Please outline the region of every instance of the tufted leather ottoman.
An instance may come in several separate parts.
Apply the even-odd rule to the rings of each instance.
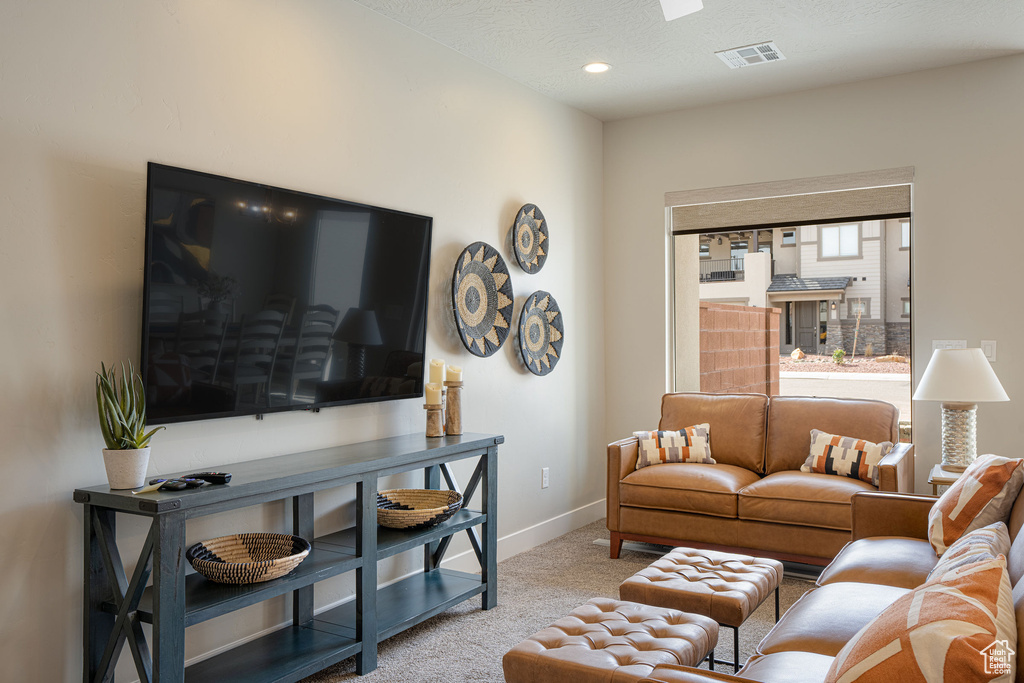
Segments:
[[[517,645],[503,656],[504,679],[509,683],[633,683],[646,677],[657,665],[667,663],[696,667],[715,648],[719,626],[713,619],[680,611],[602,598],[596,598],[572,611],[569,615]]]
[[[620,584],[620,599],[701,614],[733,629],[734,641],[734,669],[739,670],[738,628],[774,591],[775,597],[775,618],[779,620],[779,599],[778,588],[783,576],[783,565],[776,560],[705,550],[681,547],[674,550]]]

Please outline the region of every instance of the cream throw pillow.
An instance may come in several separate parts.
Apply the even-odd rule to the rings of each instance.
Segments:
[[[1006,524],[1001,521],[985,527],[977,529],[966,534],[952,544],[942,556],[926,578],[928,580],[961,566],[984,560],[990,560],[1000,555],[1009,558],[1010,554],[1011,542]]]

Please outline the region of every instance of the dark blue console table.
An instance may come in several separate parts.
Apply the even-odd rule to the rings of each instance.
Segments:
[[[234,477],[228,485],[138,495],[101,486],[75,490],[74,500],[84,505],[84,682],[110,682],[121,651],[130,652],[142,682],[291,683],[354,655],[358,674],[376,669],[378,642],[481,593],[483,610],[496,606],[497,446],[505,441],[501,435],[468,434],[441,438],[409,435],[204,469],[230,471]],[[357,519],[355,526],[314,539],[309,556],[289,575],[269,582],[240,586],[216,584],[192,572],[185,559],[185,523],[189,519],[291,497],[294,534],[313,538],[314,492],[355,483]],[[422,467],[425,487],[460,489],[448,463],[474,456],[479,461],[463,493],[466,507],[442,524],[423,530],[406,531],[378,527],[376,520],[377,478]],[[185,668],[184,637],[186,627],[289,592],[294,596],[292,625]],[[150,517],[151,525],[133,575],[128,578],[118,550],[115,521],[118,513]],[[350,571],[356,571],[356,599],[314,616],[313,587],[316,582]],[[424,572],[382,588],[377,587],[377,560],[420,547],[424,550]],[[480,576],[439,568],[453,535],[466,531],[481,568]],[[142,623],[152,624],[152,654],[143,632]],[[480,510],[467,508],[480,487]]]

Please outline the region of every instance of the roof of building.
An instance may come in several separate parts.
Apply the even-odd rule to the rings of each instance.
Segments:
[[[787,275],[774,276],[767,292],[815,291],[824,291],[845,290],[850,281],[850,277],[803,278]]]

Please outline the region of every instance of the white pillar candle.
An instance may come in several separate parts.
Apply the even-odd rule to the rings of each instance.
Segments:
[[[426,397],[426,403],[429,405],[437,405],[441,404],[441,385],[438,383],[429,383],[425,385]]]
[[[440,385],[444,380],[445,361],[441,359],[433,359],[430,361],[429,376],[429,383]]]
[[[462,381],[462,369],[461,367],[449,365],[446,370],[446,381],[455,382]]]

